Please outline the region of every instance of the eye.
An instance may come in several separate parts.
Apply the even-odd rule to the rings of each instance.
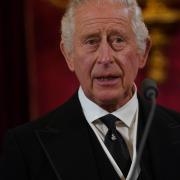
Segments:
[[[123,46],[124,42],[125,42],[123,37],[119,35],[112,35],[109,39],[110,43],[112,47],[113,48],[117,50],[120,50]]]
[[[123,38],[119,36],[113,36],[111,39],[112,44],[118,44],[123,42]]]
[[[92,46],[97,45],[99,43],[100,39],[97,37],[92,37],[90,38],[89,38],[85,40],[85,44]]]
[[[122,38],[118,37],[115,39],[115,43],[121,43],[123,41]]]

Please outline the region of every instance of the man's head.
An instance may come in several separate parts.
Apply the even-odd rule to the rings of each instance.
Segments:
[[[118,108],[127,102],[132,95],[132,87],[139,68],[143,68],[146,62],[146,61],[150,46],[148,32],[141,18],[141,12],[135,1],[136,0],[72,0],[66,13],[62,20],[62,34],[61,49],[65,57],[67,63],[71,71],[75,71],[76,75],[79,80],[84,92],[87,97],[108,111],[112,111]]]
[[[140,50],[144,50],[145,49],[144,40],[145,39],[149,37],[148,31],[143,21],[142,17],[141,10],[138,5],[136,1],[137,0],[106,0],[108,1],[114,3],[112,2],[117,2],[121,3],[126,4],[128,9],[132,14],[132,18],[131,22],[132,28],[136,36],[138,46]],[[75,13],[76,8],[85,3],[93,0],[70,0],[70,2],[65,14],[64,14],[61,25],[62,39],[65,44],[66,49],[69,51],[73,50],[72,49],[72,45],[73,33],[75,29],[74,13]],[[105,0],[96,0],[95,3],[100,3],[104,1]]]

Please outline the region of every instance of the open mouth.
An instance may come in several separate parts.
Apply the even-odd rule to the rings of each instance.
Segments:
[[[100,81],[109,81],[114,80],[120,77],[114,76],[110,76],[108,77],[97,77],[96,79]]]
[[[100,77],[96,77],[95,80],[96,83],[101,86],[112,86],[117,84],[118,82],[119,84],[120,76],[98,76]]]

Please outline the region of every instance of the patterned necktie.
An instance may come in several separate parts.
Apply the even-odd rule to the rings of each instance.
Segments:
[[[115,122],[119,120],[118,118],[111,114],[108,114],[108,115],[101,117],[100,120],[107,126],[108,130],[107,135],[106,133],[104,142],[106,146],[110,152],[112,156],[121,170],[124,176],[127,177],[131,164],[131,158],[128,149],[127,145],[120,133],[117,131],[116,127]]]

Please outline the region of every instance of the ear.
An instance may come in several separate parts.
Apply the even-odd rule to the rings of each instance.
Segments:
[[[64,57],[69,68],[73,73],[74,69],[74,61],[72,55],[72,51],[71,53],[66,50],[68,49],[66,49],[63,41],[61,39],[60,45],[60,49]]]
[[[141,53],[140,57],[141,56],[140,58],[139,67],[141,70],[146,64],[148,57],[151,47],[152,43],[150,38],[147,38],[146,41],[146,47],[144,53]]]

